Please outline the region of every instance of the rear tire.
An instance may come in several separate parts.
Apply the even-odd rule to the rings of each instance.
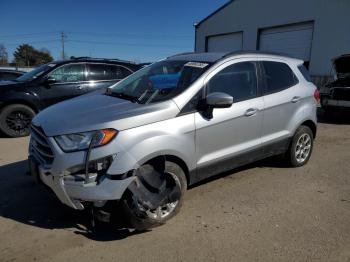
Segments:
[[[305,126],[300,126],[296,131],[293,137],[290,145],[286,155],[286,160],[288,164],[289,165],[293,167],[299,167],[305,165],[309,160],[311,156],[313,148],[313,139],[314,139],[312,130],[309,127]]]
[[[22,104],[13,104],[3,107],[0,113],[0,131],[4,133],[5,135],[13,138],[18,137],[28,136],[30,133],[30,127],[31,121],[35,114],[34,110],[27,106]]]
[[[175,163],[166,161],[164,171],[169,174],[170,174],[176,184],[179,188],[181,193],[179,199],[175,202],[166,204],[170,206],[165,206],[159,207],[154,210],[145,210],[135,198],[132,192],[128,189],[125,193],[121,202],[125,218],[129,225],[136,229],[138,231],[144,231],[157,226],[160,226],[173,217],[178,213],[182,205],[184,195],[187,188],[187,182],[185,174],[181,167]],[[146,170],[150,168],[151,164],[147,164],[140,167],[140,169]],[[167,212],[169,208],[169,213],[163,213],[164,208]],[[136,181],[132,183],[137,183]]]

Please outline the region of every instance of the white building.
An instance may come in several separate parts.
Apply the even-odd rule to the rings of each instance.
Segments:
[[[254,50],[273,51],[287,54],[291,56],[303,59],[314,77],[319,76],[329,76],[332,68],[331,60],[339,55],[350,53],[350,0],[232,0],[195,25],[196,30],[195,47],[196,52],[221,51]]]

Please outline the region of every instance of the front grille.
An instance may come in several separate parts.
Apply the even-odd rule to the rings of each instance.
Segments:
[[[37,126],[36,126],[32,124],[31,127],[31,136],[30,151],[33,155],[40,163],[44,165],[51,165],[54,159],[54,154],[50,146],[46,136],[44,132],[41,127]]]
[[[336,100],[350,101],[350,88],[334,88],[332,94],[333,99]]]

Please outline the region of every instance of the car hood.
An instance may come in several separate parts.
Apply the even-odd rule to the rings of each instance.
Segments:
[[[62,102],[48,108],[38,114],[32,121],[34,125],[41,126],[47,136],[52,136],[97,130],[107,128],[114,128],[120,131],[151,123],[168,119],[176,116],[180,112],[175,103],[171,100],[165,102],[146,105],[131,102],[103,94],[96,94],[83,96]]]
[[[13,81],[0,81],[0,88],[10,87],[19,86],[23,84],[23,82]]]
[[[333,60],[333,64],[338,78],[350,77],[350,54],[346,55],[343,55],[334,59]]]

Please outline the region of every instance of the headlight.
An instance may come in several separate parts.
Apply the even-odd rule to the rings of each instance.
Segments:
[[[118,131],[111,129],[104,129],[102,130],[71,134],[58,136],[54,137],[56,141],[60,147],[64,152],[69,152],[85,150],[89,148],[91,141],[93,147],[97,147],[102,146],[107,144],[117,135]]]

